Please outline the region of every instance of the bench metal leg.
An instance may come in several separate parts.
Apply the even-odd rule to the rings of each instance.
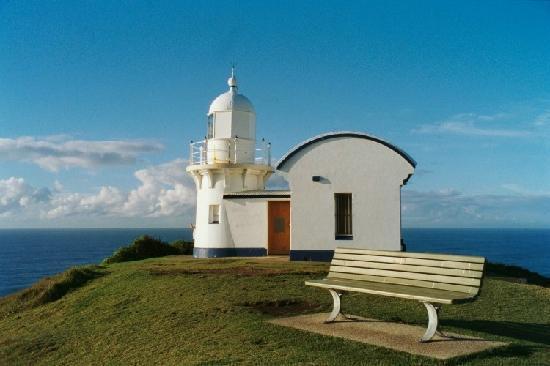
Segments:
[[[429,319],[427,329],[425,333],[421,338],[420,342],[427,342],[431,340],[437,331],[438,325],[438,315],[440,307],[436,306],[430,303],[424,302],[423,303],[427,310]]]
[[[338,316],[341,312],[341,302],[340,300],[341,294],[336,291],[332,289],[328,289],[333,299],[333,309],[329,316],[325,322],[325,323],[329,323],[334,321]]]

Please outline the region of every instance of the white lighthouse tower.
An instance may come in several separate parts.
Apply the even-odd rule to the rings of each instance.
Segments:
[[[189,165],[186,170],[195,180],[197,191],[196,223],[194,231],[194,256],[200,258],[238,255],[231,233],[227,212],[224,206],[224,195],[246,191],[263,191],[267,180],[273,171],[270,160],[270,144],[262,140],[258,147],[256,146],[255,115],[254,107],[248,98],[238,93],[237,82],[233,69],[228,82],[229,90],[215,98],[211,104],[207,116],[207,133],[205,141],[191,142]]]

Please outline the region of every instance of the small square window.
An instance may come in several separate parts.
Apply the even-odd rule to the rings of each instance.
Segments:
[[[219,224],[220,216],[220,205],[210,205],[209,208],[209,224]]]

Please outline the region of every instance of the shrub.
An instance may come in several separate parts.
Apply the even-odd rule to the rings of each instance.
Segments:
[[[193,242],[189,242],[182,240],[177,240],[172,242],[171,241],[170,245],[178,249],[180,255],[192,255],[193,253],[194,244]]]
[[[525,282],[530,284],[534,284],[545,287],[550,287],[550,278],[543,276],[538,273],[530,271],[524,268],[517,266],[498,263],[487,262],[485,269],[487,275],[495,277],[513,278],[525,280]]]
[[[160,257],[168,255],[173,255],[180,254],[178,249],[158,239],[153,238],[147,235],[137,238],[131,245],[119,248],[113,255],[105,259],[103,263],[116,263],[120,262],[140,260],[148,258]]]
[[[105,264],[139,260],[149,258],[160,257],[170,255],[179,255],[177,254],[188,255],[193,253],[193,243],[182,240],[177,240],[169,244],[158,239],[153,238],[147,235],[144,235],[134,240],[134,242],[127,246],[119,248],[113,255],[105,259],[104,262]]]

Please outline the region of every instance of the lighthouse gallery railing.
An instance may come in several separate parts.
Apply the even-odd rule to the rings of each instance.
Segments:
[[[250,140],[235,138],[207,139],[190,143],[189,165],[200,165],[218,163],[233,164],[242,163],[242,153],[250,150]],[[254,147],[254,155],[253,159],[250,163],[262,165],[271,165],[271,144],[263,139]]]

